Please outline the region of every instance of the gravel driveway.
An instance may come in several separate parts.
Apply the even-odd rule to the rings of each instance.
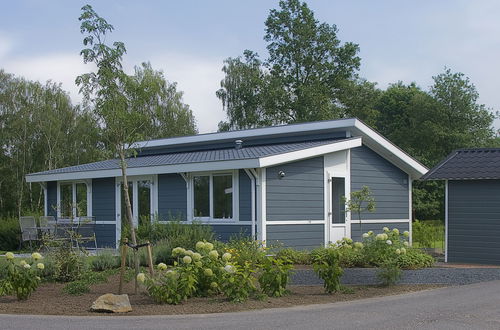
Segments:
[[[413,270],[404,270],[402,278],[399,283],[404,284],[437,284],[460,285],[496,280],[500,280],[500,268],[453,268],[445,267],[441,268],[436,267],[427,269]],[[343,284],[369,285],[378,284],[377,275],[377,269],[369,268],[350,268],[344,270],[344,274],[341,280]],[[292,278],[292,284],[303,285],[322,285],[323,283],[315,274],[312,269],[297,269]]]

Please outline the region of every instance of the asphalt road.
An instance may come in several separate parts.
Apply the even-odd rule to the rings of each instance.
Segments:
[[[381,297],[348,302],[247,312],[180,316],[118,317],[114,316],[104,317],[77,317],[0,315],[0,329],[49,329],[53,330],[68,329],[121,329],[262,329],[393,329],[500,329],[500,281],[492,281],[468,285],[458,286],[394,296]]]

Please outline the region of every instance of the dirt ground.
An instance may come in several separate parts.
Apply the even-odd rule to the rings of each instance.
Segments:
[[[359,286],[353,286],[354,293],[350,294],[338,293],[330,295],[324,293],[322,286],[289,286],[291,294],[281,298],[267,298],[263,300],[256,300],[252,299],[243,303],[228,302],[223,296],[208,298],[192,298],[179,305],[157,305],[148,296],[143,293],[135,295],[132,281],[126,284],[124,290],[129,296],[133,311],[122,315],[160,315],[232,312],[247,310],[294,306],[301,305],[327,303],[398,294],[441,287],[443,285],[399,285],[391,287]],[[113,276],[105,283],[92,286],[89,293],[79,296],[68,295],[62,291],[64,284],[48,283],[41,285],[35,293],[26,301],[18,302],[15,297],[9,296],[0,297],[0,314],[35,314],[58,315],[97,315],[97,313],[90,312],[89,309],[95,299],[104,293],[117,293],[118,287],[118,276]],[[100,314],[105,316],[110,314]]]

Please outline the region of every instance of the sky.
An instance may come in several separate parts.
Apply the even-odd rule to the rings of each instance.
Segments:
[[[225,119],[221,102],[215,95],[223,75],[221,70],[224,59],[241,55],[246,48],[255,51],[263,58],[267,57],[264,35],[264,22],[271,8],[278,8],[278,0],[236,1],[232,0],[134,1],[124,0],[88,1],[66,0],[36,1],[32,0],[3,1],[0,7],[0,67],[7,72],[33,80],[60,82],[76,104],[82,100],[74,83],[76,76],[90,70],[89,66],[84,65],[79,53],[83,47],[78,18],[83,4],[91,4],[98,14],[114,25],[115,29],[108,41],[123,41],[128,49],[123,61],[126,71],[132,74],[134,65],[149,61],[155,69],[163,71],[168,81],[177,82],[178,89],[184,93],[184,102],[189,104],[195,115],[200,134],[216,131],[218,122]],[[480,95],[480,101],[493,111],[500,110],[500,1],[490,0],[461,1],[457,0],[423,1],[379,0],[353,1],[309,0],[308,4],[319,21],[336,25],[339,30],[338,37],[343,42],[353,42],[359,45],[361,61],[360,76],[377,83],[380,89],[398,81],[406,83],[415,82],[425,90],[432,86],[432,78],[448,68],[455,72],[463,72],[475,85]],[[495,128],[500,128],[500,120],[496,119]]]

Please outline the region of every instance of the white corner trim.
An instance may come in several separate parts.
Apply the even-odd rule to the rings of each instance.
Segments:
[[[412,236],[413,233],[412,228],[412,210],[413,212],[412,205],[412,180],[411,175],[408,175],[408,183],[409,203],[409,232],[410,234],[409,239],[409,243],[411,247],[413,241]]]
[[[326,221],[324,220],[292,220],[288,221],[284,220],[286,221],[267,221],[266,224],[267,226],[274,225],[291,225],[318,224],[325,224]]]
[[[352,223],[359,224],[361,221],[362,224],[377,223],[407,223],[411,221],[408,219],[380,219],[366,220],[362,219],[364,220],[353,220],[349,221]]]
[[[255,237],[256,232],[255,228],[256,222],[256,208],[255,201],[256,203],[255,193],[256,195],[255,179],[256,177],[252,174],[253,172],[248,169],[244,169],[244,170],[246,174],[249,178],[251,182],[251,220],[252,224],[251,233],[253,239],[256,239],[256,235]]]
[[[263,245],[266,246],[267,233],[266,226],[267,221],[266,208],[266,200],[267,196],[266,189],[266,170],[267,169],[263,168],[259,169],[260,175],[259,174],[260,184],[260,235],[260,241],[261,239]]]
[[[449,189],[448,180],[445,180],[445,262],[448,262],[448,232],[449,214],[448,210],[449,204]]]

